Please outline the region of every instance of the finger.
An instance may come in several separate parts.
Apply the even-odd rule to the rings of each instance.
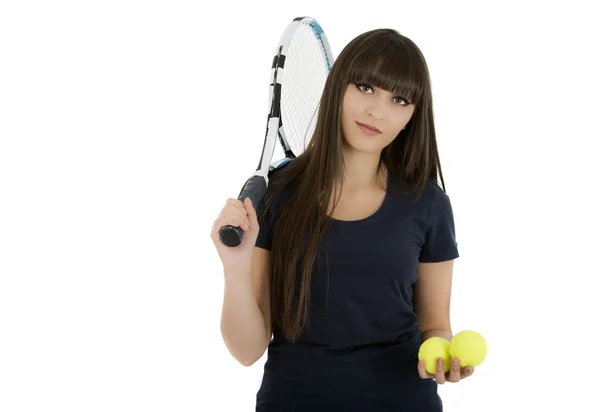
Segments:
[[[475,368],[472,366],[467,366],[461,370],[461,379],[463,379],[472,376]]]
[[[248,225],[250,225],[250,220],[246,212],[242,209],[237,209],[233,209],[224,210],[223,213],[223,217],[232,218],[240,221],[247,224]]]
[[[237,208],[242,209],[244,208],[242,202],[238,199],[230,198],[226,200],[226,205],[231,205]]]
[[[256,210],[254,207],[250,198],[247,198],[244,202],[244,206],[247,213],[248,219],[249,219],[250,227],[254,229],[258,229],[259,227],[258,218]]]
[[[220,213],[217,219],[214,223],[215,227],[214,230],[219,231],[221,227],[228,225],[238,227],[242,227],[244,221],[248,227],[250,223],[248,219],[246,211],[243,207],[236,206],[236,202],[240,204],[242,203],[236,199],[228,199],[227,203]],[[234,219],[235,223],[229,221],[230,219]],[[225,224],[223,221],[225,218]]]
[[[239,207],[231,203],[229,203],[222,209],[222,213],[236,213],[245,216],[248,214],[246,210],[243,206]]]
[[[229,225],[235,227],[239,227],[246,231],[249,226],[249,222],[246,216],[238,212],[229,210],[230,211],[224,211],[219,218],[215,221],[215,230],[219,231],[221,227]]]
[[[425,366],[425,361],[423,360],[419,360],[418,365],[418,371],[420,378],[424,379],[428,379],[433,378],[433,375],[430,374],[426,371]]]
[[[417,367],[419,376],[420,378],[424,379],[426,378],[426,374],[424,366],[424,361],[419,359]]]
[[[452,358],[451,361],[451,366],[449,374],[448,381],[452,382],[456,382],[460,381],[461,377],[460,359],[456,358]]]
[[[440,356],[437,360],[437,364],[435,378],[439,385],[440,384],[444,384],[446,380],[445,378],[444,363],[444,359]]]
[[[244,212],[237,210],[227,210],[222,213],[222,218],[226,223],[224,224],[229,224],[233,226],[237,226],[241,227],[242,225],[249,226],[250,224],[249,220],[247,216]]]

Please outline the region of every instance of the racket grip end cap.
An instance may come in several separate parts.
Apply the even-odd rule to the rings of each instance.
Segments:
[[[243,232],[241,228],[228,225],[221,228],[219,232],[221,242],[227,246],[232,247],[238,246],[241,242],[243,238]]]

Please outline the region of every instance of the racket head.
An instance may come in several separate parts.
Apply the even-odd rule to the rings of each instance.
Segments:
[[[324,86],[334,61],[328,39],[321,25],[313,17],[297,17],[288,26],[281,37],[277,53],[284,58],[274,59],[274,65],[279,66],[274,73],[272,84],[279,84],[280,102],[279,112],[280,122],[278,136],[286,157],[293,158],[301,154],[305,149],[315,130],[319,105],[322,95]]]

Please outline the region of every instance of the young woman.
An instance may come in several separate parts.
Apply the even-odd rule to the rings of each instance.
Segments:
[[[451,340],[450,305],[453,260],[458,257],[452,208],[445,189],[436,142],[430,82],[426,61],[416,44],[392,29],[379,29],[360,34],[347,45],[336,60],[324,87],[315,131],[305,153],[272,174],[267,194],[258,206],[230,198],[216,220],[211,235],[224,266],[225,290],[221,326],[223,339],[232,355],[244,365],[251,365],[269,349],[261,387],[257,395],[256,411],[442,411],[442,402],[437,392],[438,383],[457,382],[473,373],[473,367],[461,368],[455,358],[448,373],[440,365],[435,375],[428,374],[417,357],[421,342],[436,335]],[[241,246],[228,248],[219,241],[218,229],[227,224],[241,226],[246,232]]]

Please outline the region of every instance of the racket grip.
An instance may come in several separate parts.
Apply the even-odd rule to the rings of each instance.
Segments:
[[[255,175],[248,179],[239,195],[238,199],[243,202],[246,198],[250,197],[253,207],[256,209],[266,191],[267,185],[265,178],[262,176]],[[236,227],[229,225],[222,227],[219,232],[221,242],[227,246],[232,247],[238,246],[242,241],[244,232],[240,227]]]

